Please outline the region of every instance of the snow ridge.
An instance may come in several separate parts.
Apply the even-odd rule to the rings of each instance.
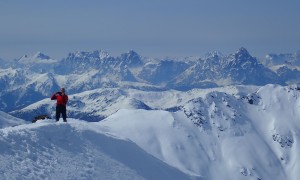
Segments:
[[[0,132],[1,136],[0,141],[1,146],[0,151],[0,157],[1,161],[0,166],[0,171],[3,179],[190,179],[191,177],[149,155],[133,143],[125,140],[115,138],[105,132],[101,127],[94,123],[89,123],[72,119],[67,123],[55,123],[48,120],[33,124],[1,129]]]

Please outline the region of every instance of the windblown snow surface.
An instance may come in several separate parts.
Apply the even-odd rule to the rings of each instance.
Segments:
[[[27,123],[29,123],[21,119],[17,118],[14,117],[4,112],[0,111],[0,128],[10,127],[11,126],[15,126]]]
[[[173,179],[269,179],[280,180],[284,179],[295,180],[300,178],[300,144],[300,92],[292,88],[272,85],[257,87],[253,93],[236,92],[232,94],[224,92],[211,92],[189,101],[183,105],[175,112],[160,110],[122,109],[100,122],[88,122],[69,118],[67,123],[60,122],[56,123],[51,120],[46,120],[33,124],[27,124],[11,127],[1,127],[0,134],[0,172],[2,179]],[[10,118],[1,114],[1,119]]]

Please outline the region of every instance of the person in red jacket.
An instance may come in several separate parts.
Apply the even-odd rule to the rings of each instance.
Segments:
[[[65,88],[61,88],[61,91],[59,92],[54,93],[51,97],[51,100],[57,100],[56,107],[56,121],[59,121],[60,117],[60,114],[62,114],[63,120],[65,122],[67,122],[66,111],[66,105],[68,101],[68,97],[65,93]]]

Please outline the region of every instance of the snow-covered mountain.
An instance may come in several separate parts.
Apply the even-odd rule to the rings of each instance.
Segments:
[[[27,55],[22,56],[21,58],[17,60],[19,62],[17,63],[26,64],[51,64],[57,62],[57,60],[52,59],[48,56],[40,52],[39,52],[35,53],[35,54],[31,56]]]
[[[271,54],[267,54],[263,62],[266,66],[272,66],[285,64],[289,64],[293,65],[300,66],[300,51],[293,53],[276,54],[272,53]]]
[[[69,123],[54,123],[49,120],[32,124],[3,128],[0,129],[0,165],[1,179],[104,179],[126,179],[130,180],[135,179],[190,179],[193,177],[188,175],[147,153],[133,142],[110,135],[100,124],[90,123],[71,119]]]
[[[236,53],[225,56],[218,52],[213,52],[209,54],[203,59],[201,59],[169,83],[170,86],[175,86],[175,88],[185,90],[190,89],[191,85],[193,87],[203,88],[237,84],[254,85],[264,85],[270,83],[280,84],[284,84],[284,82],[280,80],[276,74],[261,64],[259,64],[258,60],[250,55],[248,51],[244,48],[240,48]]]
[[[4,179],[234,179],[282,179],[295,180],[300,178],[299,169],[300,95],[299,78],[300,73],[297,61],[298,55],[270,56],[270,62],[262,64],[243,47],[236,52],[228,55],[215,51],[201,57],[154,59],[143,57],[132,50],[115,58],[102,50],[90,52],[75,52],[60,60],[56,60],[40,52],[29,56],[24,56],[11,62],[0,60],[0,171]],[[51,94],[57,91],[64,86],[69,96],[69,102],[67,107],[68,123],[55,123],[51,120],[41,120],[34,124],[28,124],[35,116],[45,114],[54,118],[55,102],[50,100]]]
[[[0,78],[1,88],[2,92],[0,93],[1,97],[1,109],[6,111],[10,111],[15,109],[19,109],[38,101],[50,95],[51,92],[55,92],[59,87],[55,78],[52,73],[30,73],[28,76],[28,71],[25,69],[16,68],[18,69],[7,68],[9,69],[0,69]]]
[[[137,89],[124,86],[123,87],[113,88],[102,88],[71,95],[69,95],[68,114],[71,117],[88,121],[98,121],[109,116],[123,108],[128,109],[141,109],[150,110],[161,109],[171,111],[177,110],[186,103],[191,100],[215,91],[226,92],[230,94],[233,90],[238,92],[237,87],[229,86],[222,88],[204,89],[206,90],[196,89],[184,92],[175,90],[161,90]],[[54,117],[55,107],[55,101],[51,101],[49,97],[43,100],[32,104],[22,109],[10,112],[14,116],[31,121],[34,116],[41,114],[47,114],[50,116]]]
[[[186,62],[171,60],[161,60],[163,61],[155,62],[150,62],[144,65],[144,66],[140,72],[139,71],[138,77],[152,84],[156,84],[157,85],[166,83],[171,81],[174,79],[186,70],[189,66],[190,65]]]
[[[52,70],[55,66],[56,63],[58,63],[58,60],[53,59],[50,57],[40,52],[38,52],[32,55],[25,55],[18,59],[17,59],[10,63],[11,67],[18,68],[19,68],[26,71],[28,73],[32,72],[37,73],[44,73],[53,72],[53,70]]]
[[[123,87],[124,84],[130,84],[131,88],[140,88],[165,89],[190,90],[194,88],[207,88],[241,84],[248,85],[264,85],[269,83],[282,85],[299,82],[298,77],[298,70],[284,69],[274,72],[258,62],[256,58],[250,55],[248,51],[244,48],[240,48],[236,53],[225,55],[215,51],[208,54],[202,58],[191,58],[191,57],[179,59],[154,59],[143,57],[132,50],[117,57],[113,57],[103,50],[99,50],[90,52],[78,52],[70,53],[67,57],[60,60],[56,60],[39,52],[31,56],[26,55],[10,63],[10,67],[0,65],[0,87],[3,88],[0,98],[5,100],[0,105],[0,110],[7,112],[14,110],[18,110],[44,98],[48,97],[60,87],[65,87],[70,95],[100,88],[112,88]],[[12,97],[10,101],[8,97]]]
[[[299,76],[300,78],[300,53],[299,51],[295,53],[277,54],[268,54],[263,61],[264,64],[269,68],[278,74],[280,78],[281,79],[289,84],[292,83],[299,83],[300,81]]]
[[[207,179],[280,179],[297,180],[300,176],[299,170],[300,166],[299,144],[300,138],[300,88],[296,86],[282,86],[269,84],[265,86],[229,86],[211,89],[195,89],[185,92],[173,90],[156,92],[152,91],[110,89],[106,92],[100,89],[72,95],[68,111],[73,111],[73,106],[77,100],[83,103],[75,105],[83,112],[106,112],[111,115],[99,122],[92,122],[80,121],[69,118],[67,123],[55,123],[51,120],[39,121],[33,124],[2,128],[0,132],[0,163],[0,170],[7,179],[26,179],[34,178],[53,179],[59,177],[63,179]],[[50,99],[46,99],[30,107],[37,110],[39,105],[47,104]],[[101,107],[101,100],[109,104],[107,107]],[[132,104],[143,104],[136,107]]]

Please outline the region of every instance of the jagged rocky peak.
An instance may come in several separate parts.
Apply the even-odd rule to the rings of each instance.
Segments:
[[[201,58],[199,62],[201,62],[199,63],[203,62],[205,63],[204,67],[210,66],[218,64],[221,64],[222,62],[222,60],[224,57],[222,53],[218,51],[210,51],[212,52],[208,52],[205,56],[203,60]],[[200,65],[202,66],[201,63]]]
[[[108,52],[107,52],[103,50],[97,50],[95,51],[88,52],[86,51],[77,51],[74,53],[69,53],[68,57],[66,58],[69,59],[87,59],[85,58],[92,59],[103,59],[111,57]]]
[[[217,51],[212,51],[208,52],[206,55],[205,53],[205,58],[208,59],[213,58],[224,57],[224,56],[221,52]]]
[[[50,57],[40,52],[36,52],[38,53],[34,54],[32,58],[35,59],[48,60],[50,59]]]
[[[140,58],[140,56],[137,52],[133,51],[135,50],[131,50],[126,53],[121,54],[121,58],[125,60],[128,59],[134,59],[137,58],[135,59]]]
[[[109,53],[103,50],[97,50],[92,52],[91,53],[90,51],[89,56],[96,58],[103,59],[110,58],[111,57]]]
[[[121,57],[120,57],[123,62],[129,66],[138,66],[143,64],[142,59],[141,61],[141,56],[136,52],[132,50],[128,51],[127,53],[121,54]]]
[[[254,57],[250,55],[250,54],[247,50],[246,48],[242,47],[235,53],[230,55],[229,56],[228,58],[230,62],[236,65],[240,65],[245,63],[258,64],[258,60]]]
[[[239,58],[252,57],[246,48],[242,47],[234,54]]]
[[[98,51],[100,59],[112,58],[111,57],[111,55],[107,52],[103,50],[99,50],[101,51]]]

